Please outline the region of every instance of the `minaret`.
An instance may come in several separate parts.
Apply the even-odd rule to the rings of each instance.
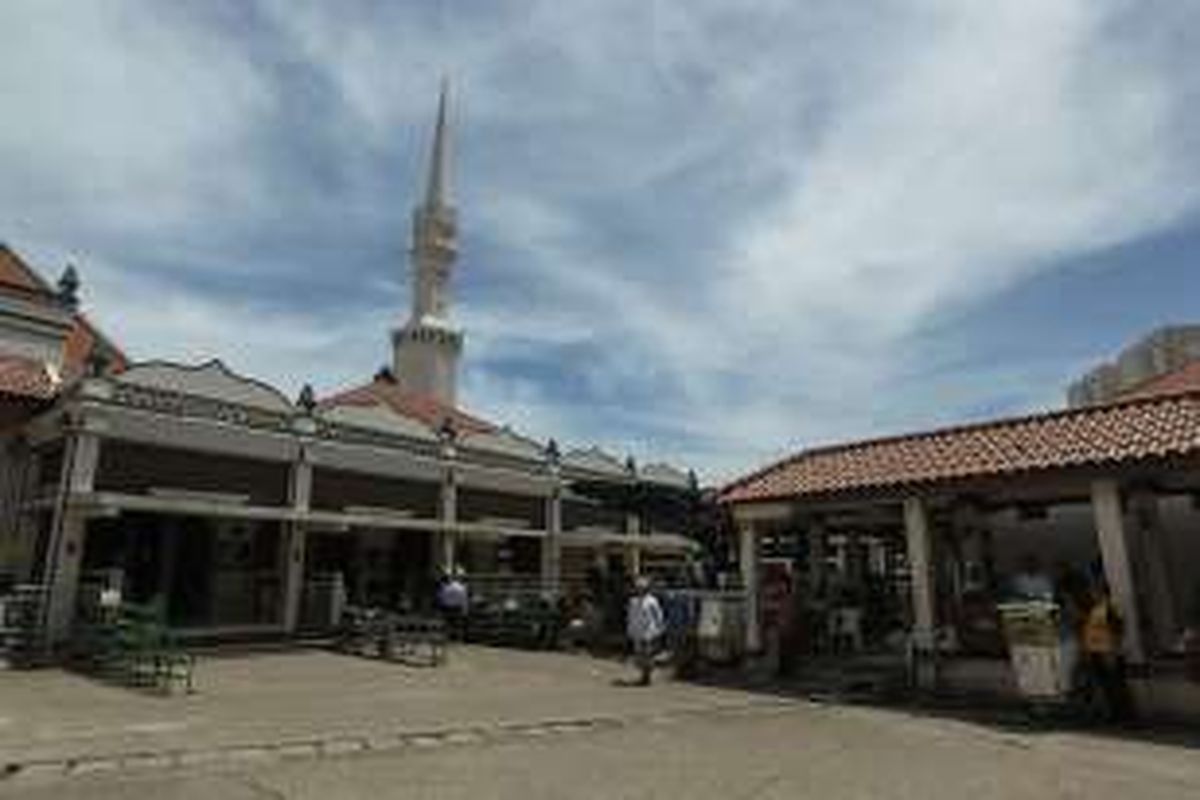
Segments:
[[[393,331],[394,373],[401,386],[414,392],[432,397],[447,405],[455,406],[458,359],[462,349],[463,335],[449,320],[449,277],[457,255],[456,216],[448,197],[449,146],[447,116],[447,84],[443,81],[440,94],[425,195],[422,203],[414,209],[411,257],[413,284],[411,316],[404,326]]]

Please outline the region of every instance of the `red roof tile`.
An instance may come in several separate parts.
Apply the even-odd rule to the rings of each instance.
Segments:
[[[57,392],[61,382],[51,374],[45,363],[15,355],[0,354],[0,395],[38,400],[51,399]]]
[[[98,351],[102,351],[108,362],[108,369],[114,372],[124,371],[128,364],[125,354],[96,328],[91,323],[83,313],[75,313],[72,327],[65,340],[63,352],[63,367],[68,376],[75,377],[87,371],[88,363]]]
[[[12,250],[6,245],[0,242],[0,286],[9,289],[29,294],[52,295],[50,287]]]
[[[393,381],[385,378],[377,378],[370,383],[347,390],[320,401],[319,406],[326,407],[350,405],[365,406],[382,405],[403,416],[415,419],[434,429],[440,427],[448,416],[458,431],[465,433],[487,433],[497,431],[497,426],[454,407],[446,405],[431,397],[406,390]]]
[[[1200,358],[1186,363],[1181,367],[1172,371],[1151,378],[1120,393],[1122,398],[1133,398],[1174,394],[1193,391],[1200,391]]]
[[[1200,392],[1133,399],[1103,406],[1079,408],[804,451],[729,484],[721,491],[721,502],[730,503],[881,489],[1025,472],[1134,461],[1200,451]]]
[[[127,359],[121,349],[99,331],[82,312],[73,313],[72,325],[64,342],[62,364],[65,376],[70,378],[79,376],[86,371],[88,363],[98,351],[103,353],[113,371],[122,371],[127,365]],[[0,290],[16,294],[37,303],[57,303],[55,290],[14,251],[0,242]]]

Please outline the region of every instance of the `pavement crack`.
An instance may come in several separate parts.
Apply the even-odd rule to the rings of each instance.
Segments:
[[[249,775],[237,776],[236,780],[250,790],[256,795],[271,800],[287,800],[286,794],[282,791],[263,784],[259,779]]]

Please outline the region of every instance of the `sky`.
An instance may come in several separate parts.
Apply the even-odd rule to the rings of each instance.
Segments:
[[[465,407],[532,435],[695,468],[707,481],[721,481],[801,447],[1060,406],[1067,382],[1157,325],[1200,320],[1200,3],[1195,0],[679,0],[339,0],[142,0],[4,0],[0,5],[0,237],[53,279],[68,261],[79,266],[85,310],[136,359],[221,360],[294,395],[305,382],[326,393],[364,380],[390,360],[389,334],[409,310],[408,222],[421,188],[440,77],[450,79],[454,158],[452,180],[462,239],[453,285],[455,318],[467,330],[460,391]]]

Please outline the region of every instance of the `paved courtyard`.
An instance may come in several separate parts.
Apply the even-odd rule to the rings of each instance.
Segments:
[[[755,696],[735,690],[709,689],[668,681],[651,693],[615,686],[633,672],[615,661],[558,653],[540,653],[466,646],[454,648],[447,664],[439,668],[413,666],[319,650],[231,654],[199,658],[196,694],[162,697],[56,670],[0,672],[0,765],[51,760],[116,757],[143,752],[189,751],[282,743],[374,738],[463,728],[616,717],[630,714],[685,710],[751,702]]]
[[[200,693],[170,698],[147,696],[56,671],[0,673],[0,763],[29,765],[0,778],[0,796],[38,800],[84,798],[356,798],[360,797],[565,798],[932,798],[1177,798],[1200,796],[1200,757],[1188,746],[1067,732],[1039,732],[860,706],[825,705],[766,693],[665,682],[647,690],[616,685],[628,672],[615,662],[567,655],[464,648],[441,670],[400,666],[317,651],[230,656],[202,661]]]

